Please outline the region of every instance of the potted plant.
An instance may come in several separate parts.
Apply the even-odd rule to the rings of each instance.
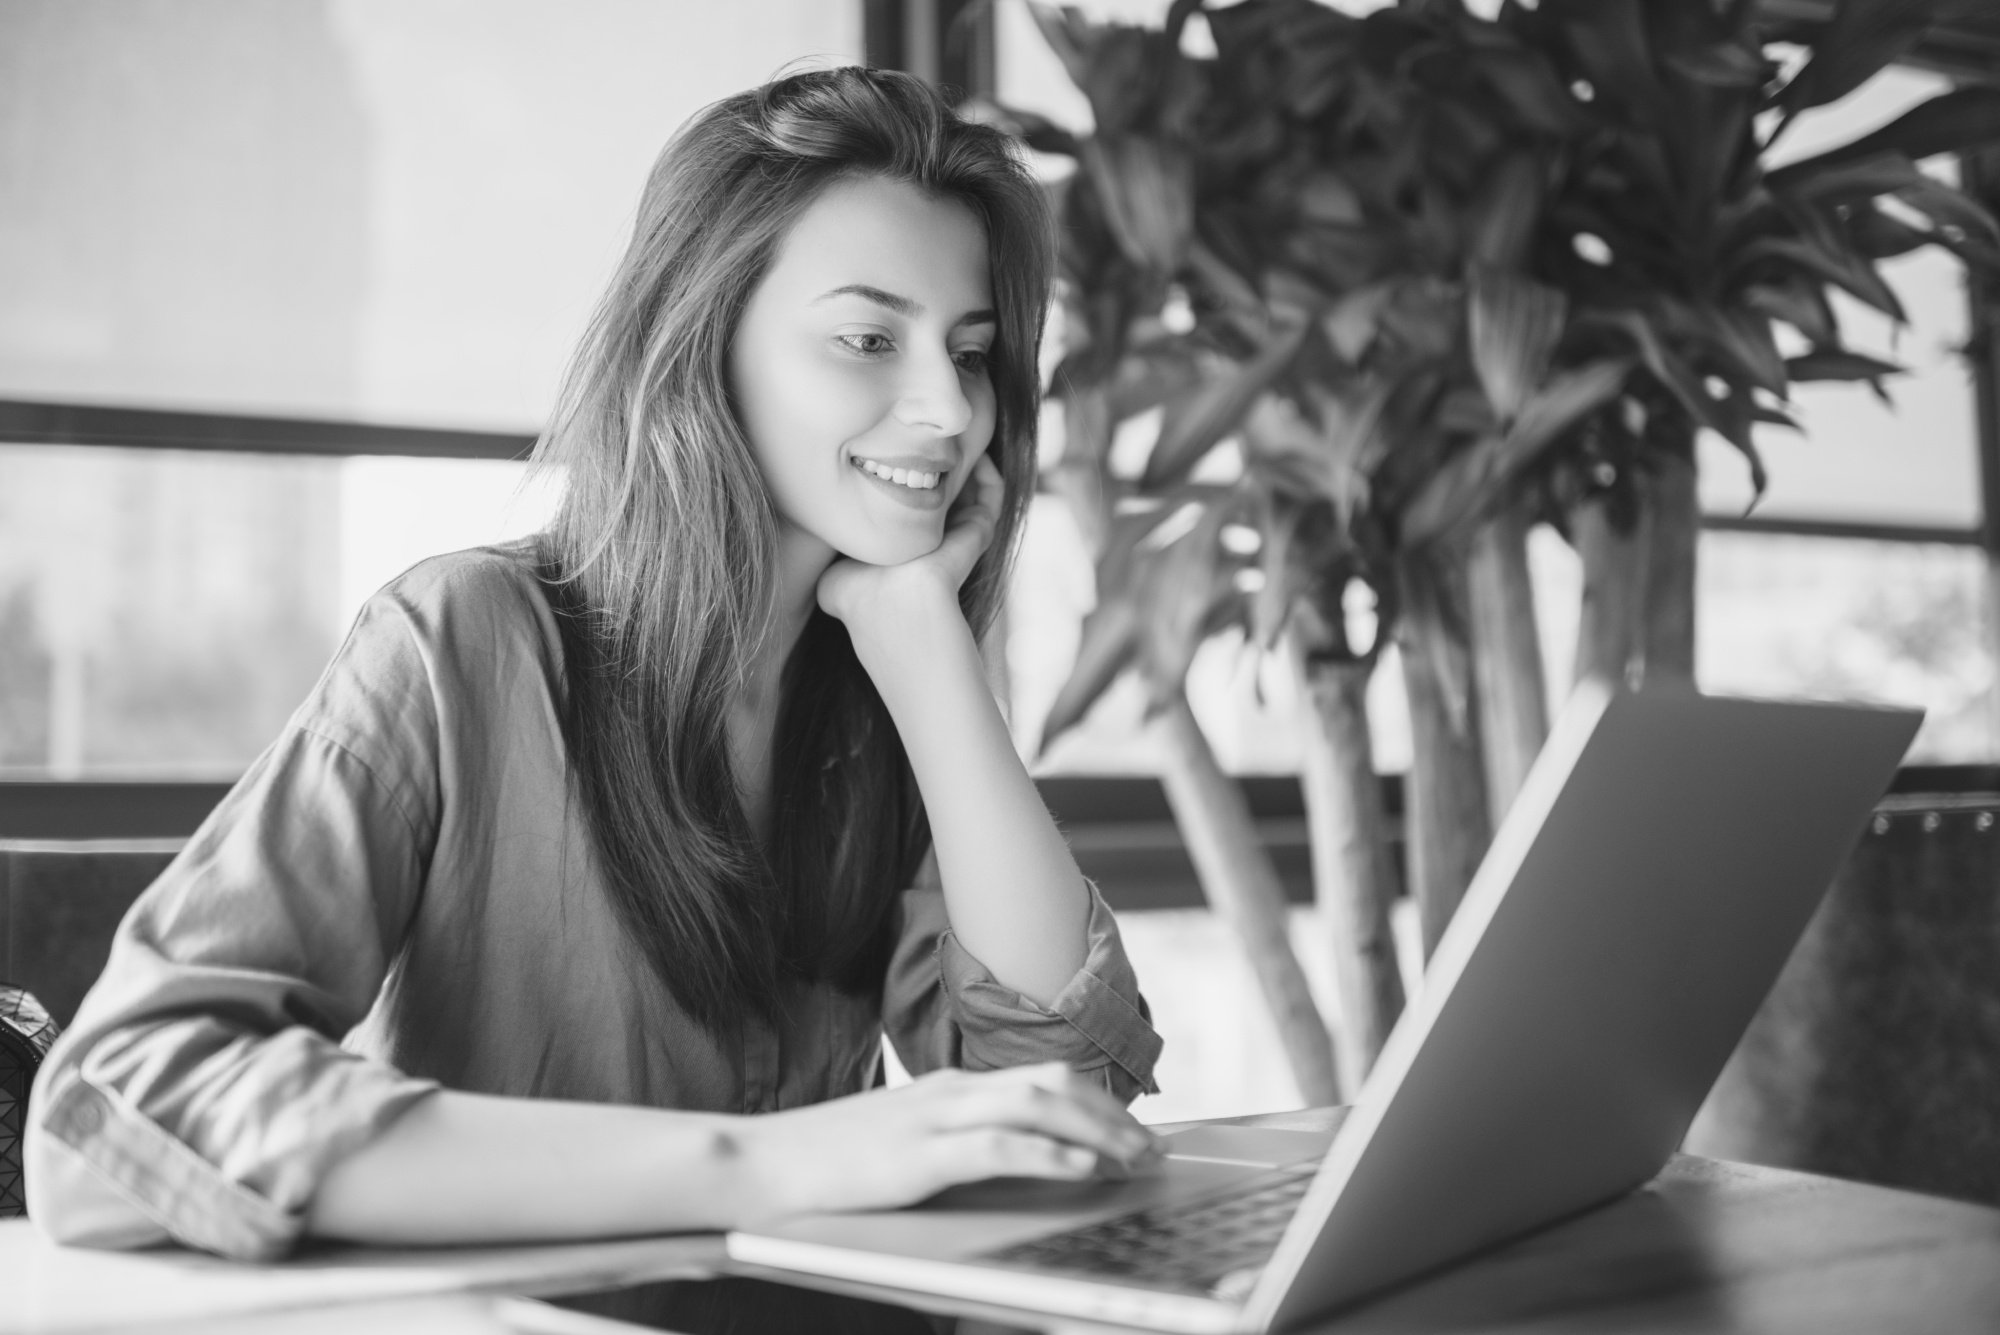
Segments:
[[[1753,424],[1785,424],[1788,385],[1804,378],[1882,379],[1896,369],[1846,350],[1826,296],[1836,287],[1900,318],[1877,262],[1919,245],[1942,244],[1981,264],[1995,256],[1992,220],[1965,196],[1919,171],[1921,158],[2000,138],[2000,91],[1962,88],[1850,144],[1774,171],[1766,156],[1798,113],[1857,87],[1921,35],[1927,6],[1846,0],[1823,23],[1766,23],[1753,5],[1653,0],[1553,0],[1480,19],[1455,0],[1415,0],[1356,19],[1307,0],[1251,0],[1214,10],[1177,0],[1160,31],[1099,24],[1037,6],[1037,21],[1094,110],[1088,137],[1011,112],[1029,142],[1077,161],[1062,198],[1065,356],[1051,392],[1064,404],[1066,443],[1048,475],[1097,543],[1099,601],[1043,742],[1075,723],[1120,672],[1139,671],[1171,744],[1167,787],[1193,844],[1255,844],[1185,706],[1184,674],[1202,640],[1235,629],[1292,662],[1313,712],[1303,777],[1341,999],[1340,1070],[1353,1088],[1402,1004],[1387,910],[1396,887],[1362,705],[1369,673],[1391,637],[1400,647],[1416,752],[1407,790],[1407,880],[1434,943],[1545,730],[1543,682],[1522,542],[1531,522],[1554,521],[1579,548],[1587,571],[1580,672],[1692,673],[1693,437],[1714,429],[1742,450],[1761,480]],[[1274,890],[1218,889],[1203,877],[1259,950],[1260,977],[1293,974]],[[1119,423],[1156,410],[1161,426],[1142,472],[1114,477],[1108,444]],[[1197,467],[1227,444],[1240,461],[1223,483],[1196,480]],[[1185,25],[1200,12],[1214,55],[1184,52]],[[1373,601],[1372,629],[1351,613],[1357,590]],[[1311,1027],[1292,1026],[1294,1066]],[[1784,356],[1774,323],[1803,344]]]

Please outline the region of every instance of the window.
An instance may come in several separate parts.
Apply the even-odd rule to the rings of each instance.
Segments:
[[[0,778],[233,779],[275,734],[318,677],[365,597],[402,569],[430,554],[509,538],[539,528],[550,497],[525,486],[525,464],[504,461],[384,457],[324,458],[226,452],[0,445]]]
[[[707,98],[747,85],[801,55],[853,58],[862,46],[861,6],[764,0],[724,11],[694,3],[497,6],[471,29],[438,0],[327,0],[252,9],[132,10],[111,0],[8,9],[0,19],[0,110],[25,132],[0,141],[0,398],[328,419],[351,424],[356,458],[0,444],[0,771],[8,775],[227,777],[267,738],[312,681],[366,591],[422,555],[529,530],[551,497],[518,495],[519,465],[504,460],[372,458],[365,423],[480,430],[496,455],[518,452],[543,418],[572,340],[614,259],[647,164],[670,129]],[[1892,413],[1863,389],[1807,386],[1799,393],[1806,438],[1764,439],[1774,481],[1750,528],[1704,542],[1702,676],[1712,687],[1960,702],[1977,673],[1977,550],[1964,544],[1980,520],[1961,278],[1954,261],[1928,252],[1896,265],[1893,277],[1919,327],[1899,342],[1863,312],[1842,308],[1863,345],[1909,365]],[[1058,505],[1037,500],[1009,621],[1015,727],[1025,744],[1066,673],[1089,594],[1075,537]],[[1195,708],[1227,764],[1246,773],[1296,768],[1297,708],[1282,673],[1235,642],[1204,649],[1192,674]],[[1143,773],[1155,767],[1130,682],[1108,695],[1087,723],[1036,763],[1047,773]],[[994,13],[1000,97],[1070,119],[1086,113],[1019,6]],[[1851,133],[1930,93],[1939,76],[1901,69],[1794,127],[1790,152]],[[1552,535],[1536,539],[1550,675],[1561,682],[1569,656],[1575,573]],[[1745,472],[1726,446],[1703,442],[1704,503],[1717,524],[1744,528]],[[1991,746],[1982,710],[1951,702],[1925,731],[1926,757],[1968,758]],[[1377,676],[1378,762],[1400,769],[1407,754],[1393,661]],[[1853,535],[1895,526],[1960,546],[1902,548]],[[1099,0],[1090,12],[1156,22],[1161,0]],[[1955,648],[1924,639],[1919,622],[1957,608]],[[1760,589],[1783,580],[1791,619],[1756,617]],[[1821,660],[1842,626],[1842,667]],[[1864,659],[1904,665],[1870,680]],[[1782,536],[1800,525],[1850,536]]]
[[[112,0],[0,7],[0,222],[0,446],[0,778],[234,778],[304,697],[366,594],[421,556],[531,531],[553,498],[521,491],[521,453],[547,412],[568,354],[621,249],[647,169],[669,133],[703,103],[762,81],[799,58],[858,59],[862,6],[816,0],[493,3],[470,23],[462,6],[431,0],[299,0],[285,5],[131,6]],[[37,419],[40,403],[205,413],[213,418],[140,420],[147,443],[249,415],[280,419],[254,452],[222,452],[209,437],[186,449],[7,443],[7,420]],[[375,457],[428,444],[401,427],[466,430],[446,452],[496,458]],[[331,458],[319,440],[318,420],[338,424]]]

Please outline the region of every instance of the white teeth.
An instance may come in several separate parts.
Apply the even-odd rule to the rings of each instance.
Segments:
[[[941,477],[940,473],[888,467],[871,460],[857,459],[859,466],[872,476],[914,489],[931,489],[937,485]]]

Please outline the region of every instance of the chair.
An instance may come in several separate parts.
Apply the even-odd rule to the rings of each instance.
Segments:
[[[1687,1142],[1694,1152],[1788,1167],[2000,1205],[2000,786],[1983,773],[1974,776],[1985,791],[1948,791],[1949,781],[1885,799],[1700,1114]],[[1899,787],[1910,788],[1922,772],[1907,772]]]
[[[67,1026],[83,996],[105,966],[114,929],[139,893],[157,877],[179,849],[179,840],[65,842],[0,840],[0,980],[32,993],[60,1026]]]

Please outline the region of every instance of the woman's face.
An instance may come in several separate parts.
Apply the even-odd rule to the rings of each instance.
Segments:
[[[730,348],[729,375],[739,417],[775,503],[787,543],[810,540],[836,554],[877,565],[898,564],[926,554],[940,545],[947,511],[994,435],[995,399],[987,361],[997,332],[984,229],[967,207],[896,182],[867,178],[836,183],[802,213],[749,301]]]

